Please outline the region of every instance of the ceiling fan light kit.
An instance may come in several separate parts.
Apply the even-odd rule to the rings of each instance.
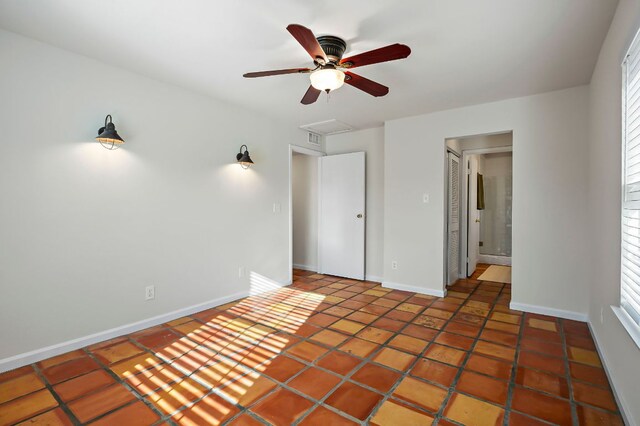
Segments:
[[[322,91],[329,92],[340,88],[345,82],[375,97],[384,96],[389,92],[388,87],[348,71],[356,67],[406,58],[410,55],[411,50],[408,46],[400,44],[394,44],[343,59],[342,58],[347,46],[343,39],[333,36],[321,36],[316,38],[312,31],[302,25],[292,24],[286,28],[290,33],[310,55],[314,64],[314,68],[297,68],[246,73],[244,78],[252,78],[276,75],[302,73],[310,73],[311,84],[300,102],[307,105],[315,102]]]
[[[319,90],[328,92],[340,88],[344,84],[345,76],[344,72],[341,71],[334,68],[327,67],[313,72],[310,76],[311,84],[313,87]]]

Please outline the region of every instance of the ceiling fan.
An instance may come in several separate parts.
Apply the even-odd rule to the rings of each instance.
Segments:
[[[313,60],[315,68],[297,68],[247,73],[242,76],[246,78],[252,78],[285,74],[310,73],[311,84],[300,103],[307,105],[316,102],[322,90],[328,92],[337,89],[346,83],[376,97],[384,96],[389,92],[389,88],[385,86],[349,71],[350,69],[362,66],[406,58],[411,53],[411,49],[405,45],[397,43],[343,59],[342,57],[346,49],[346,42],[341,38],[334,36],[324,36],[316,37],[310,29],[298,24],[290,24],[287,29],[309,54]]]

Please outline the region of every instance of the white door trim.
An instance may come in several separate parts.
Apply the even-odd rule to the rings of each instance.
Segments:
[[[292,199],[292,157],[294,152],[310,156],[321,157],[326,155],[326,153],[299,146],[293,144],[289,144],[288,157],[288,190],[289,194],[288,198],[288,219],[289,233],[288,276],[288,284],[292,284],[293,280],[293,228]]]
[[[459,272],[460,270],[460,278],[466,278],[467,266],[468,224],[468,213],[467,204],[468,196],[467,167],[469,156],[472,155],[493,153],[512,152],[513,150],[513,146],[505,146],[503,147],[464,150],[462,152],[462,165],[461,170],[463,170],[464,176],[462,180],[461,197],[460,203],[462,211],[460,227],[460,246],[461,250]]]

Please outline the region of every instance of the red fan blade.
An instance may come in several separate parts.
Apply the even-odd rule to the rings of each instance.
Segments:
[[[318,98],[321,92],[321,91],[317,89],[310,85],[307,91],[301,100],[301,104],[308,105],[314,103]]]
[[[389,88],[371,80],[365,78],[356,74],[349,72],[344,72],[348,78],[345,78],[345,83],[355,87],[371,95],[376,97],[385,96],[389,92]]]
[[[408,46],[401,44],[394,44],[388,46],[366,52],[347,58],[341,60],[340,65],[349,68],[353,68],[378,63],[407,58],[411,54],[411,50]]]
[[[291,24],[286,28],[291,34],[302,46],[309,54],[315,62],[319,58],[323,59],[326,64],[328,60],[324,51],[318,42],[312,31],[301,25],[295,24]]]
[[[287,74],[301,73],[305,73],[311,71],[309,68],[296,68],[292,69],[287,69],[255,72],[246,73],[242,76],[246,78],[251,78],[269,76]]]

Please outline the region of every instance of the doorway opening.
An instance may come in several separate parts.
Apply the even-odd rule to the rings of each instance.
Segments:
[[[445,284],[450,287],[459,279],[472,278],[507,283],[511,283],[512,245],[512,217],[513,135],[511,131],[501,133],[446,139],[446,166],[445,192],[446,196],[445,251]]]
[[[290,192],[289,203],[290,247],[289,280],[293,280],[293,268],[316,272],[320,274],[361,280],[365,279],[365,152],[358,152],[330,155],[296,146],[290,145],[289,171]]]
[[[318,158],[325,155],[321,152],[301,147],[290,145],[289,160],[289,210],[290,214],[289,221],[289,279],[292,283],[293,268],[316,272],[318,271],[318,192],[319,188],[318,175]]]

